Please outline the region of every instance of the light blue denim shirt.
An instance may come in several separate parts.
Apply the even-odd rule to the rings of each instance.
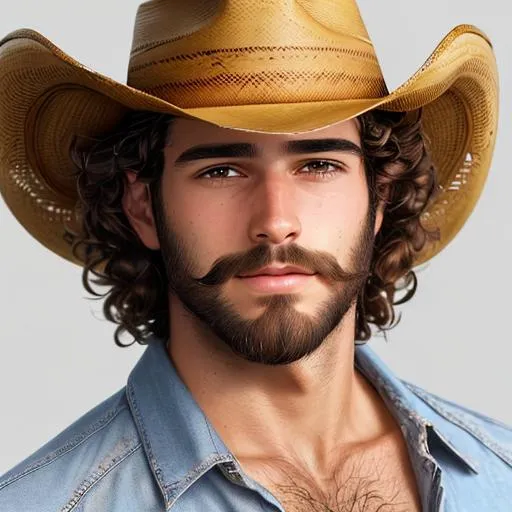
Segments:
[[[153,338],[129,377],[127,386],[92,410],[0,479],[0,512],[152,512],[170,510],[174,512],[267,512],[284,510],[280,503],[268,490],[244,473],[237,460],[229,451],[176,372],[161,340]],[[396,378],[368,346],[358,346],[356,350],[356,366],[376,388],[401,427],[413,466],[424,511],[467,512],[512,512],[512,428],[435,396]]]

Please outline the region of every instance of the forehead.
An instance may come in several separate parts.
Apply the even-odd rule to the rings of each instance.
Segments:
[[[203,144],[229,142],[229,143],[242,142],[257,145],[268,149],[281,147],[284,142],[305,139],[321,139],[342,138],[360,144],[359,125],[355,119],[339,122],[332,125],[311,131],[291,134],[284,134],[253,132],[221,127],[199,120],[176,118],[172,123],[169,134],[169,142],[176,149],[189,147],[198,144]]]

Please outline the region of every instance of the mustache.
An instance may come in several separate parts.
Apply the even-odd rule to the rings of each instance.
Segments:
[[[233,254],[218,259],[213,265],[211,269],[204,277],[194,279],[199,284],[207,286],[214,286],[222,284],[239,274],[252,272],[272,263],[279,263],[299,266],[312,273],[318,273],[331,280],[345,282],[368,277],[369,271],[349,271],[342,268],[337,261],[335,257],[328,253],[320,251],[307,251],[295,244],[291,244],[273,249],[268,245],[259,245],[247,252]]]

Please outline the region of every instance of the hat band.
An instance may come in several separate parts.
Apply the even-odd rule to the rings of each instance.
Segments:
[[[142,61],[136,57],[132,58],[128,79],[129,85],[183,108],[194,108],[237,105],[282,103],[293,103],[347,99],[366,99],[381,98],[388,93],[376,56],[371,52],[353,48],[304,46],[282,47],[263,46],[259,47],[217,49],[170,56],[158,60]]]

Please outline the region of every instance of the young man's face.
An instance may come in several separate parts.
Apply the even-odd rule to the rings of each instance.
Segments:
[[[171,292],[214,333],[238,355],[248,360],[268,364],[286,364],[299,360],[317,349],[348,312],[354,313],[354,302],[365,280],[372,253],[374,233],[380,222],[380,212],[375,217],[370,206],[358,126],[354,120],[304,134],[282,135],[253,133],[220,128],[199,121],[176,119],[171,127],[170,144],[165,151],[165,165],[161,186],[162,205],[156,205],[159,240],[166,264]],[[255,272],[267,265],[279,267],[290,265],[301,267],[309,274],[251,278],[240,275]]]

